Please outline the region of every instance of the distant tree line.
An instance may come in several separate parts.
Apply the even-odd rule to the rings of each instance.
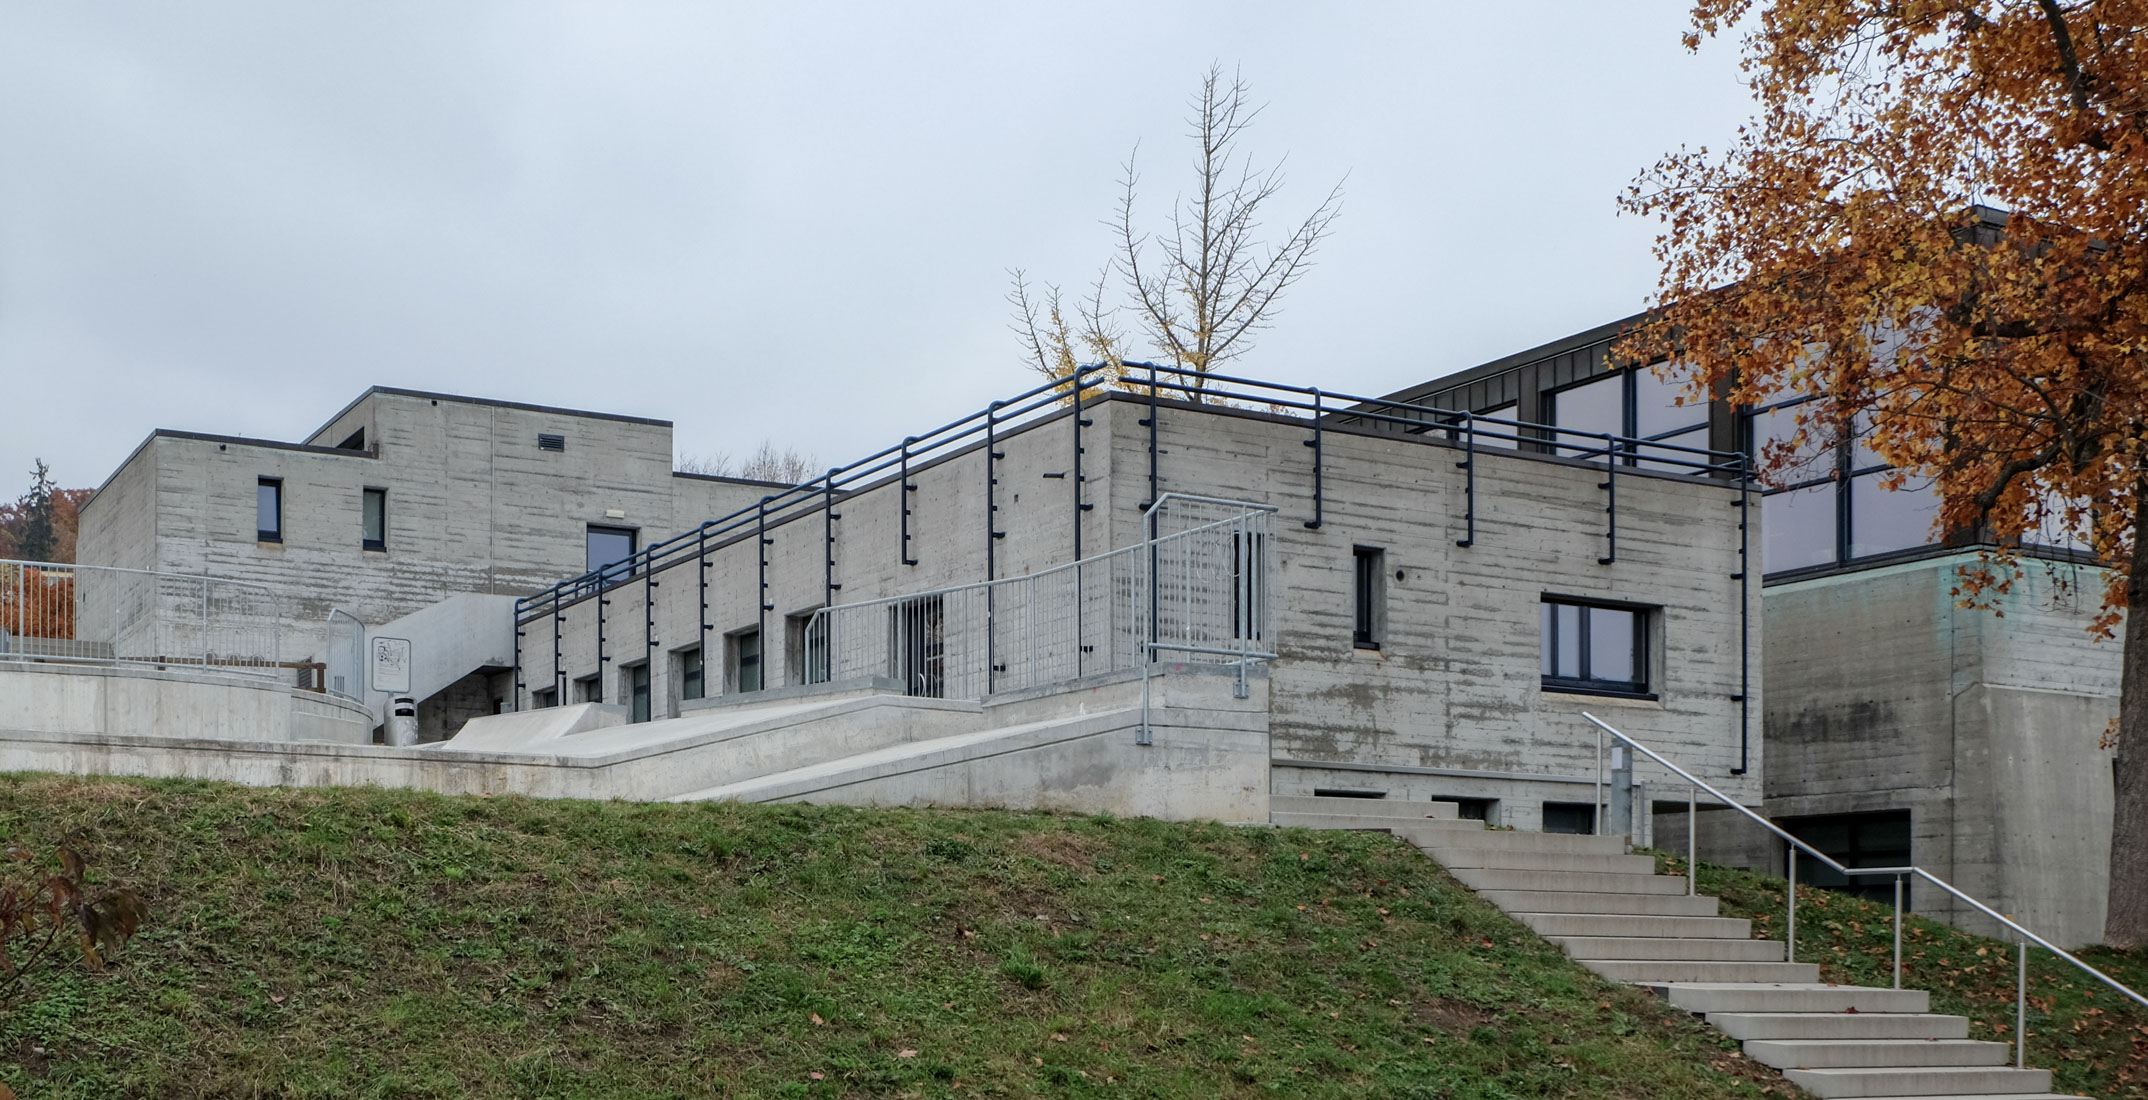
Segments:
[[[11,503],[0,504],[0,558],[21,560],[71,563],[75,561],[80,511],[95,491],[90,489],[61,489],[51,480],[49,466],[41,458],[34,461],[30,490]]]

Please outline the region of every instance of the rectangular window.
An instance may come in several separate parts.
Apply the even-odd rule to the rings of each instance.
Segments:
[[[697,700],[705,697],[703,650],[697,646],[678,652],[677,657],[679,695],[681,700]]]
[[[603,699],[602,681],[601,674],[579,678],[573,681],[574,701],[578,703],[601,703]]]
[[[565,435],[549,433],[538,433],[537,438],[537,446],[540,451],[563,452],[565,448]]]
[[[640,723],[649,721],[651,717],[651,673],[649,663],[643,662],[623,668],[624,687],[630,710],[630,722]]]
[[[1594,605],[1546,598],[1540,609],[1540,659],[1543,689],[1641,695],[1649,692],[1648,675],[1647,610],[1635,607]]]
[[[538,709],[554,707],[558,705],[558,688],[545,688],[532,691],[532,707]]]
[[[735,692],[754,692],[762,690],[763,682],[762,649],[759,629],[751,629],[729,636],[729,688]]]
[[[257,540],[264,542],[281,542],[283,538],[282,509],[282,478],[260,477],[257,481]]]
[[[1907,809],[1831,816],[1786,819],[1782,824],[1787,831],[1848,867],[1908,866],[1913,862],[1911,816]],[[1849,877],[1835,871],[1802,851],[1796,851],[1799,883],[1836,890],[1878,901],[1892,901],[1894,881],[1886,875]],[[1910,900],[1905,882],[1905,906]]]
[[[1263,639],[1267,616],[1265,582],[1265,561],[1268,548],[1266,535],[1258,532],[1240,531],[1234,533],[1232,551],[1232,600],[1233,638],[1259,641]]]
[[[1546,833],[1577,834],[1592,834],[1596,833],[1595,820],[1596,805],[1590,803],[1546,802],[1542,804],[1543,824],[1542,831]]]
[[[387,523],[386,489],[365,488],[362,495],[362,549],[382,552],[386,549],[385,538]]]
[[[1354,591],[1353,644],[1356,648],[1374,650],[1381,648],[1385,616],[1385,550],[1372,547],[1359,546],[1353,548],[1354,562]]]
[[[636,551],[636,529],[591,524],[586,529],[586,568],[589,573],[604,570],[632,558]]]
[[[1600,377],[1547,395],[1546,422],[1560,429],[1558,455],[1601,458],[1608,443],[1600,439],[1589,439],[1582,435],[1627,435],[1627,401],[1626,374],[1620,373]]]

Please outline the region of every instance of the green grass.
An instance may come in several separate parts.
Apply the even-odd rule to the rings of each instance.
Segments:
[[[1590,975],[1463,889],[1411,848],[1388,837],[989,812],[870,811],[789,806],[663,805],[443,797],[395,791],[252,789],[199,783],[0,776],[0,839],[46,845],[74,836],[98,879],[134,886],[154,908],[154,923],[107,972],[54,972],[0,1012],[0,1079],[26,1097],[509,1097],[910,1096],[1711,1097],[1789,1095],[1789,1088],[1696,1021]]]
[[[2148,1012],[2043,949],[2031,949],[2028,998],[2029,1062],[2054,1072],[2054,1091],[2101,1097],[2148,1097]],[[1903,924],[1903,986],[1931,991],[1934,1011],[1970,1017],[1970,1038],[2011,1043],[2014,1039],[2018,958],[2013,944],[1970,934],[1911,914]],[[1798,961],[1821,964],[1823,981],[1881,987],[1893,984],[1893,906],[1803,885],[1799,888]],[[1779,940],[1785,935],[1785,880],[1701,863],[1697,890],[1721,898],[1721,915],[1753,919],[1755,936]],[[2148,953],[2089,948],[2074,954],[2133,989],[2148,992]],[[1657,853],[1659,871],[1684,873],[1684,857]]]

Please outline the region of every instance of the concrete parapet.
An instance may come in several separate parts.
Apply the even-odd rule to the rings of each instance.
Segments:
[[[363,707],[351,700],[306,690],[266,677],[61,663],[0,661],[0,732],[64,740],[115,735],[142,736],[153,742],[213,738],[220,742],[320,742],[359,744],[370,742],[372,724]]]

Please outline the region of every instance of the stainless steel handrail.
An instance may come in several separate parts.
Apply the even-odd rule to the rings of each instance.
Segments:
[[[1597,772],[1600,804],[1605,732],[1688,782],[1690,791],[1704,791],[1803,852],[1845,876],[1895,875],[1894,958],[1894,985],[1901,988],[1902,878],[1912,875],[1922,878],[2021,936],[2017,988],[2016,1065],[2025,1068],[2027,948],[2033,941],[2133,1001],[2148,1008],[2148,996],[2142,995],[1925,869],[1916,866],[1852,868],[1844,865],[1597,717],[1584,711],[1582,715],[1599,728]],[[1795,962],[1796,858],[1789,860],[1786,929],[1786,958]],[[1697,875],[1697,819],[1695,799],[1689,793],[1689,856],[1687,870],[1690,893]]]

